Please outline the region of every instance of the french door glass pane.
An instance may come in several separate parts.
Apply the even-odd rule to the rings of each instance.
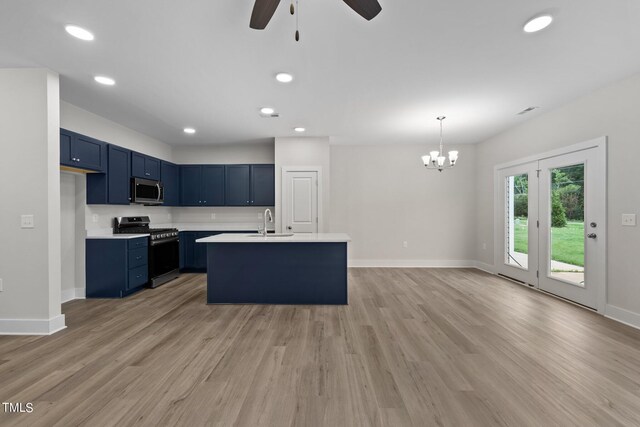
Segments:
[[[528,174],[523,174],[506,177],[506,212],[505,233],[506,237],[505,248],[505,263],[509,265],[520,267],[524,269],[528,269],[528,197]]]
[[[585,244],[584,221],[584,163],[551,169],[550,209],[551,215],[549,263],[550,269],[550,276],[580,286],[584,286],[584,262]]]

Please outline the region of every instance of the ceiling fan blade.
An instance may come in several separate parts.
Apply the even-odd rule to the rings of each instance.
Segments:
[[[379,14],[382,9],[380,5],[377,0],[344,0],[345,3],[357,13],[367,20],[371,20]]]
[[[251,17],[250,22],[250,28],[255,29],[261,30],[265,28],[274,14],[276,9],[280,2],[280,0],[255,0],[254,6]]]

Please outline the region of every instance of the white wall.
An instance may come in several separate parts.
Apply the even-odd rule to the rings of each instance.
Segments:
[[[203,147],[197,146],[185,146],[175,147],[173,151],[173,158],[176,163],[181,164],[222,164],[245,163],[274,163],[274,143],[267,144],[242,144],[220,145],[207,146]]]
[[[319,230],[321,232],[326,232],[330,230],[330,224],[331,200],[330,196],[331,188],[331,170],[330,141],[329,137],[284,137],[286,138],[275,138],[275,223],[277,232],[281,232],[281,219],[279,213],[281,210],[281,197],[282,167],[291,166],[320,166],[322,169],[322,201],[323,229]]]
[[[0,126],[2,133],[0,147],[0,200],[5,201],[0,210],[0,228],[3,243],[0,247],[0,277],[4,282],[4,290],[0,295],[0,332],[27,333],[50,333],[65,327],[60,308],[61,268],[59,145],[59,84],[57,75],[44,69],[1,69],[0,74]],[[24,214],[32,214],[35,218],[35,229],[20,229],[20,217]]]
[[[640,324],[640,283],[637,264],[640,254],[640,227],[621,227],[621,213],[640,213],[640,175],[637,170],[640,152],[640,73],[587,95],[565,106],[531,120],[519,126],[481,143],[477,148],[478,168],[476,178],[477,203],[476,240],[477,260],[493,266],[493,166],[502,163],[602,136],[608,136],[608,256],[608,310],[615,311],[618,318],[627,316],[626,322]],[[486,250],[482,249],[482,243],[486,243]]]
[[[475,207],[474,184],[476,159],[474,146],[457,147],[460,152],[460,159],[456,168],[440,172],[425,169],[420,157],[435,147],[425,145],[345,146],[331,145],[331,232],[347,232],[353,239],[350,252],[351,265],[412,266],[466,266],[474,259],[475,223]],[[406,240],[408,248],[402,247]]]

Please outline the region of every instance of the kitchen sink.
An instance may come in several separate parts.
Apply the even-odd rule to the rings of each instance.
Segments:
[[[293,233],[270,233],[265,237],[290,237],[294,235]],[[249,237],[260,237],[264,238],[265,236],[261,234],[250,234],[246,236]]]

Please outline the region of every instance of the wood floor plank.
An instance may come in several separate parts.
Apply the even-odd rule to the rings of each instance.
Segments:
[[[640,425],[640,332],[558,299],[474,269],[349,269],[349,306],[205,305],[206,276],[192,273],[157,289],[144,291],[123,300],[76,300],[63,305],[68,328],[50,337],[0,336],[0,401],[34,403],[35,411],[29,415],[0,413],[0,426],[121,426],[138,425],[279,426],[441,426]]]

